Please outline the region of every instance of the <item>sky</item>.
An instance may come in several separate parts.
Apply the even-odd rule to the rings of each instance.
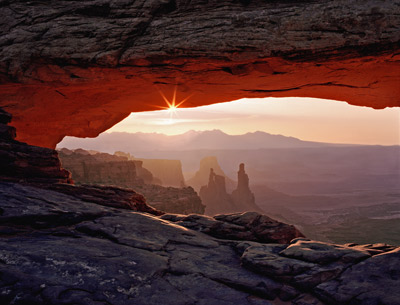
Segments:
[[[111,128],[106,132],[143,132],[147,133],[156,132],[170,135],[181,134],[191,130],[206,130],[219,129],[228,134],[234,135],[243,134],[249,132],[260,131],[294,137],[304,140],[323,142],[338,143],[394,145],[400,145],[400,108],[387,108],[380,111],[365,107],[352,106],[344,102],[311,98],[258,98],[256,99],[243,99],[231,102],[193,108],[181,108],[148,112],[134,113],[121,122]]]

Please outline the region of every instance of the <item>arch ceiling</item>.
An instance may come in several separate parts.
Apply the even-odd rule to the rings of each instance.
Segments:
[[[183,106],[192,107],[234,100],[245,97],[294,96],[333,99],[355,105],[379,108],[400,107],[400,1],[350,1],[346,0],[320,1],[252,1],[126,0],[122,1],[92,0],[88,1],[52,1],[50,5],[45,1],[0,1],[0,105],[14,116],[13,125],[17,127],[18,139],[39,146],[54,147],[64,136],[93,137],[106,130],[127,116],[130,112],[154,110],[166,105],[158,91],[171,95],[174,87],[178,85],[178,98],[192,96]]]

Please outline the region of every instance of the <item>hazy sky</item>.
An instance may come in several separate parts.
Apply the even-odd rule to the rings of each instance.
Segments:
[[[204,130],[219,129],[229,134],[242,134],[259,130],[274,134],[281,134],[287,136],[291,136],[305,140],[336,143],[400,145],[400,108],[389,108],[381,110],[375,110],[370,108],[353,106],[343,102],[310,98],[265,98],[263,99],[243,99],[236,101],[194,108],[180,108],[173,112],[166,110],[155,111],[151,112],[133,113],[123,121],[106,132],[122,131],[127,132],[156,132],[170,135],[183,133],[190,130]]]

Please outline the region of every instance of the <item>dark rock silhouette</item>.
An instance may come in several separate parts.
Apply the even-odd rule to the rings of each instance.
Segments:
[[[242,205],[242,206],[246,206],[250,207],[251,211],[258,208],[259,209],[255,203],[255,198],[249,187],[249,180],[248,176],[245,172],[245,166],[242,162],[239,167],[238,176],[238,181],[237,188],[233,191],[231,196],[235,205],[238,207]]]
[[[66,170],[61,168],[61,164],[56,151],[51,149],[33,146],[15,140],[16,134],[16,129],[8,124],[12,119],[11,115],[0,108],[0,180],[17,181],[44,183],[72,183],[71,174]]]
[[[225,174],[218,163],[217,157],[213,156],[209,156],[201,159],[200,161],[200,165],[199,169],[192,178],[188,179],[186,183],[194,188],[195,190],[200,191],[201,187],[209,183],[210,173],[211,168],[216,175],[224,177],[225,182],[223,187],[229,190],[233,190],[235,186],[235,182],[225,175]]]
[[[208,215],[213,215],[224,212],[229,212],[236,211],[236,209],[233,205],[232,199],[226,191],[225,182],[225,177],[215,174],[212,168],[210,170],[208,183],[206,186],[202,186],[200,189],[199,195],[203,203],[206,207],[205,213]]]
[[[242,163],[239,168],[238,175],[238,181],[236,189],[230,194],[227,193],[224,176],[215,174],[213,168],[210,169],[208,184],[201,187],[199,195],[203,203],[206,207],[206,215],[214,215],[224,213],[254,211],[262,212],[262,210],[256,205],[254,196],[249,187],[249,179],[244,169],[244,164]]]

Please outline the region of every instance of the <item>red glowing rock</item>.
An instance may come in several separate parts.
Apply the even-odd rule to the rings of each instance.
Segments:
[[[322,3],[313,1],[288,2],[284,1],[220,1],[214,3],[167,1],[105,1],[95,0],[90,2],[72,1],[51,4],[38,2],[8,2],[0,8],[0,15],[5,22],[0,27],[0,105],[13,115],[18,132],[18,139],[32,144],[53,147],[66,135],[82,137],[93,137],[114,125],[132,112],[154,110],[166,105],[157,90],[172,94],[173,88],[178,85],[178,99],[194,94],[183,106],[192,107],[235,100],[244,97],[291,96],[333,99],[356,105],[380,108],[400,106],[400,55],[398,55],[400,38],[399,1],[376,1],[362,2],[337,0]]]

